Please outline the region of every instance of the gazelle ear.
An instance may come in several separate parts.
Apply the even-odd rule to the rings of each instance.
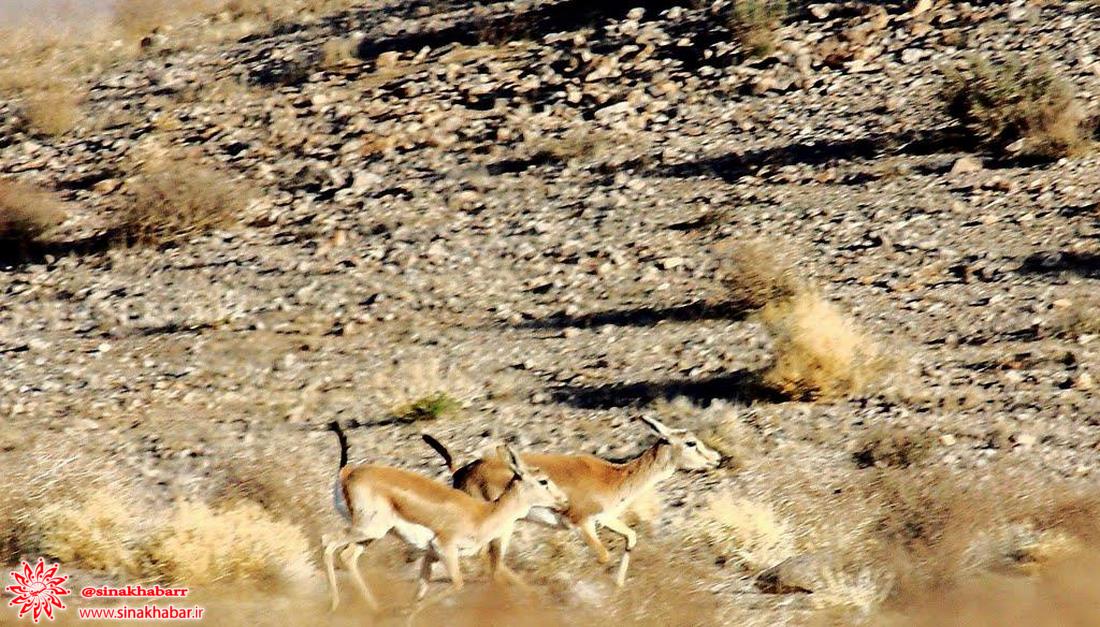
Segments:
[[[663,437],[668,438],[673,435],[674,431],[651,416],[647,416],[643,415],[638,418],[655,432]]]
[[[497,449],[498,454],[502,462],[506,464],[513,473],[518,475],[522,474],[522,463],[513,449],[508,444],[501,444]]]

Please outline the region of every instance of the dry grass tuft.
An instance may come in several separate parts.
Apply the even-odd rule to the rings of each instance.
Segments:
[[[862,468],[874,466],[906,467],[919,463],[929,455],[936,439],[927,432],[919,432],[913,429],[881,425],[872,429],[858,440],[853,455],[854,461]]]
[[[46,506],[34,513],[32,525],[41,534],[36,544],[41,551],[67,564],[78,563],[87,568],[124,577],[137,573],[137,561],[133,550],[142,528],[141,517],[115,493],[102,489],[93,492],[80,501],[63,501]]]
[[[115,491],[100,490],[84,496],[71,498],[48,506],[32,509],[24,526],[23,547],[81,567],[120,576],[200,586],[226,580],[266,583],[279,582],[304,582],[315,574],[309,558],[309,542],[299,526],[276,519],[258,504],[242,500],[213,507],[201,503],[183,502],[177,504],[165,521],[151,520],[134,507],[132,495]]]
[[[1070,84],[1044,65],[1030,66],[1021,59],[1011,58],[999,63],[973,56],[962,70],[945,70],[947,80],[943,94],[948,112],[959,120],[989,148],[1006,154],[1036,158],[1053,159],[1080,154],[1091,144],[1086,113]]]
[[[711,498],[698,527],[705,541],[724,558],[734,560],[746,570],[756,572],[775,565],[797,554],[796,535],[790,524],[778,515],[770,505],[744,498],[736,498],[728,494]]]
[[[357,55],[358,46],[360,42],[359,38],[347,37],[349,38],[335,38],[326,40],[322,47],[323,58],[321,63],[325,67],[331,67],[360,62]]]
[[[221,173],[196,163],[183,161],[175,163],[155,165],[129,185],[131,200],[119,213],[116,226],[119,236],[129,244],[160,245],[174,243],[217,228],[228,227],[239,220],[248,200],[249,192],[240,184]]]
[[[278,512],[280,517],[301,527],[307,537],[320,537],[331,509],[327,492],[331,478],[330,467],[319,468],[309,456],[283,448],[258,450],[254,447],[249,453],[240,455],[215,466],[210,474],[214,484],[208,500],[216,507],[233,506],[242,501],[256,503],[269,512]]]
[[[774,301],[788,299],[808,289],[805,283],[799,279],[794,265],[786,254],[776,254],[775,245],[759,240],[725,242],[719,246],[717,252],[722,258],[718,272],[720,282],[726,292],[726,299],[750,309],[758,309]]]
[[[146,541],[141,553],[152,573],[161,581],[200,586],[227,580],[234,581],[304,583],[316,574],[309,560],[309,542],[299,527],[276,519],[258,504],[242,501],[235,504],[215,508],[199,503],[185,502],[178,504],[170,519]]]
[[[26,184],[10,180],[0,179],[0,248],[21,248],[41,238],[51,229],[61,224],[66,219],[62,203],[53,195]]]
[[[729,19],[730,29],[737,35],[747,55],[754,57],[764,57],[775,51],[777,43],[777,30],[788,13],[788,0],[734,0]]]
[[[81,115],[79,107],[79,98],[69,90],[59,87],[53,87],[27,96],[23,109],[24,122],[30,131],[36,134],[50,136],[60,136],[66,134],[78,125],[81,119]]]
[[[834,305],[815,293],[803,292],[791,298],[770,303],[760,312],[760,319],[774,341],[775,363],[763,375],[764,382],[793,399],[806,400],[837,397],[860,392],[881,372],[883,364],[873,343],[857,326]]]

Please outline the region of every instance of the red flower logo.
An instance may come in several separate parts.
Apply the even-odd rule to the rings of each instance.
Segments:
[[[43,615],[50,620],[54,620],[54,608],[66,609],[59,597],[70,594],[70,591],[60,586],[68,579],[68,575],[56,576],[60,564],[52,564],[48,568],[40,557],[33,569],[28,562],[22,561],[22,572],[12,571],[10,575],[15,584],[4,589],[16,596],[9,601],[8,606],[20,606],[19,618],[31,613],[33,623],[38,623]]]

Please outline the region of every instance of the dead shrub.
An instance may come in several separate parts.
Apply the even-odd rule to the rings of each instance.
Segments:
[[[332,67],[359,62],[357,52],[360,41],[359,38],[335,38],[326,40],[322,47],[322,65],[325,67]]]
[[[319,469],[306,455],[288,454],[285,448],[258,451],[215,465],[210,474],[216,483],[209,499],[215,507],[232,506],[242,501],[254,503],[288,521],[300,526],[308,537],[319,537],[325,522],[324,517],[329,511],[323,508],[328,506],[327,491],[331,477],[327,468]],[[310,498],[304,492],[307,487],[309,494],[324,494],[322,498]]]
[[[19,249],[42,238],[49,230],[61,224],[66,219],[62,203],[51,194],[29,185],[11,180],[0,179],[0,248]]]
[[[777,44],[777,30],[788,13],[788,0],[734,0],[729,16],[729,27],[737,36],[747,55],[753,57],[764,57],[774,52]]]
[[[122,576],[134,575],[138,570],[133,548],[140,537],[141,517],[128,505],[124,504],[118,493],[105,490],[96,490],[80,501],[63,501],[51,504],[37,511],[33,516],[33,526],[40,534],[37,543],[39,550],[65,563],[78,563],[86,568]]]
[[[927,457],[931,451],[935,439],[931,434],[907,428],[881,425],[872,429],[858,440],[853,455],[853,460],[862,468],[877,466],[881,467],[885,466],[902,468],[919,463]]]
[[[236,581],[301,583],[309,580],[315,573],[309,559],[309,542],[301,529],[294,525],[274,518],[258,504],[243,501],[238,503],[214,508],[204,504],[191,502],[179,503],[169,519],[144,542],[141,553],[150,573],[165,582],[201,586],[227,580]]]
[[[23,109],[24,122],[29,131],[39,135],[52,136],[60,136],[67,133],[77,126],[81,118],[79,106],[79,99],[69,90],[62,88],[51,88],[27,96]]]
[[[779,515],[769,504],[744,498],[737,498],[726,494],[711,498],[697,526],[697,531],[702,537],[720,556],[734,561],[747,571],[758,572],[796,555],[796,534],[790,523]]]
[[[219,172],[196,163],[184,162],[154,165],[129,185],[130,200],[118,213],[115,227],[119,237],[129,244],[158,245],[172,244],[216,228],[228,227],[239,220],[248,200],[249,192],[240,184]]]
[[[800,280],[787,254],[776,253],[776,245],[757,240],[724,242],[718,246],[715,252],[721,259],[717,273],[721,284],[726,293],[726,299],[749,309],[758,309],[774,301],[788,299],[799,293],[807,290],[805,283]]]
[[[763,375],[764,382],[792,399],[807,400],[838,397],[860,392],[880,373],[883,364],[873,343],[840,309],[814,292],[803,292],[791,298],[770,303],[760,313],[760,319],[774,341],[775,362]]]
[[[946,82],[943,93],[947,110],[990,149],[1006,154],[1033,158],[1052,159],[1079,154],[1090,144],[1087,116],[1071,85],[1044,65],[1030,65],[1016,57],[997,62],[974,56],[961,70],[949,68],[945,70]]]

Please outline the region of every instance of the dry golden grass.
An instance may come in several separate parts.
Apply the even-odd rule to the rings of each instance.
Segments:
[[[317,574],[309,559],[310,549],[309,542],[299,527],[275,518],[258,504],[242,501],[235,504],[212,507],[201,503],[185,502],[179,503],[169,519],[142,544],[141,554],[150,572],[160,581],[198,586],[203,586],[223,581],[234,581],[304,583]]]
[[[117,214],[115,227],[120,237],[130,244],[160,245],[178,242],[217,228],[227,227],[238,222],[249,199],[250,193],[243,185],[221,173],[195,162],[180,161],[172,163],[160,163],[153,165],[129,184],[130,200]]]
[[[82,118],[79,106],[79,99],[69,88],[57,87],[51,87],[44,90],[30,94],[26,98],[23,108],[24,121],[29,130],[37,134],[51,136],[59,136],[67,133],[77,126]]]
[[[21,247],[38,240],[51,229],[61,224],[66,219],[62,203],[51,194],[29,185],[12,180],[0,179],[0,247]]]
[[[876,347],[869,337],[835,305],[813,292],[803,292],[791,298],[769,303],[760,313],[760,319],[774,342],[775,362],[763,375],[764,382],[793,399],[808,400],[839,397],[860,392],[882,372],[883,364]]]
[[[38,552],[80,567],[119,576],[199,586],[225,581],[268,583],[277,582],[302,583],[316,574],[311,563],[309,542],[299,526],[275,518],[258,504],[242,500],[213,507],[202,503],[179,502],[165,519],[151,517],[137,506],[134,495],[125,491],[100,489],[83,495],[78,495],[47,505],[27,503],[20,552]]]
[[[0,29],[0,92],[36,92],[47,91],[59,84],[78,85],[82,81],[131,56],[130,49],[115,38],[111,29],[91,23],[86,25],[56,29],[45,34],[41,28],[27,27],[16,29]]]
[[[334,38],[325,41],[322,47],[323,56],[322,63],[324,67],[331,67],[358,62],[357,52],[359,40],[355,38]]]
[[[45,437],[33,438],[23,431],[0,456],[0,471],[10,484],[21,489],[0,491],[0,563],[13,563],[21,557],[41,554],[43,545],[49,538],[51,520],[67,517],[69,505],[95,495],[104,494],[109,488],[121,494],[128,493],[126,480],[109,461],[92,455],[67,455],[68,449],[58,442]],[[101,513],[100,523],[83,522],[77,524],[105,524],[112,519],[111,503],[97,502],[93,508]],[[111,542],[109,538],[74,538],[75,543]],[[99,555],[105,555],[113,549],[105,545]],[[64,537],[58,536],[56,540],[60,543]],[[69,533],[59,529],[58,534]],[[94,552],[94,545],[87,548]]]
[[[796,530],[767,503],[725,494],[711,498],[701,518],[696,524],[699,535],[721,556],[734,561],[747,571],[754,573],[770,567],[796,555]]]
[[[722,258],[717,272],[726,300],[750,309],[758,309],[773,301],[789,299],[797,294],[808,290],[807,284],[799,278],[789,254],[777,252],[775,244],[759,240],[728,240],[719,244],[714,252]]]
[[[140,537],[142,522],[140,515],[118,493],[101,489],[90,493],[79,501],[64,501],[52,503],[35,512],[33,525],[41,534],[37,543],[41,551],[67,564],[77,563],[86,568],[121,576],[130,576],[137,572],[137,563],[133,548]]]
[[[1050,159],[1077,155],[1088,149],[1091,143],[1086,111],[1077,98],[1071,85],[1043,64],[1029,65],[1019,58],[1011,58],[999,63],[973,56],[963,70],[945,70],[947,80],[943,95],[949,113],[954,116],[991,149],[1013,155]]]

